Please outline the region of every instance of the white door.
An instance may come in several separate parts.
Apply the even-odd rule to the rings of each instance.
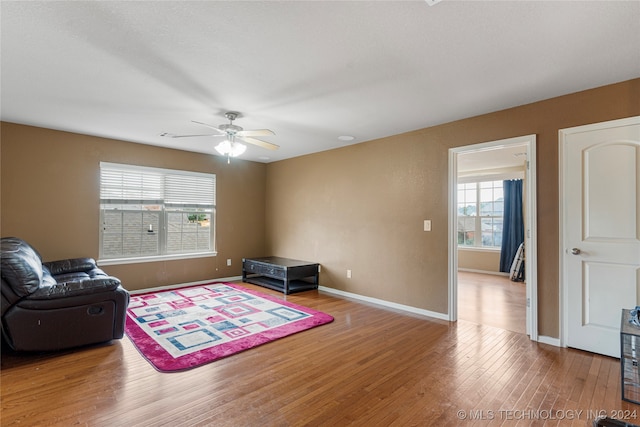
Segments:
[[[561,130],[563,168],[562,209],[563,245],[562,262],[565,309],[566,345],[572,347],[619,358],[619,335],[622,309],[639,306],[640,266],[640,117]]]

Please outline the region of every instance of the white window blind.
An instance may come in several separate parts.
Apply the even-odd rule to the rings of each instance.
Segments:
[[[101,209],[100,260],[148,258],[153,257],[165,257],[177,254],[181,255],[214,253],[214,218],[216,203],[215,187],[216,183],[215,174],[209,174],[108,163],[102,162],[100,166],[100,203]]]
[[[154,171],[118,169],[114,166],[101,166],[101,187],[100,194],[101,202],[112,203],[161,203],[163,198],[164,188],[163,175]]]
[[[182,175],[169,174],[165,176],[165,204],[173,206],[185,206],[204,207],[211,208],[215,207],[215,176],[211,177],[191,176],[187,179]]]

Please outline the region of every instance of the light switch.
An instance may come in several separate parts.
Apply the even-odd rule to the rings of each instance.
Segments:
[[[431,220],[424,220],[424,231],[431,231]]]

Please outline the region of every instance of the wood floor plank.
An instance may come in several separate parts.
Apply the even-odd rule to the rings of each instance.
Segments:
[[[619,360],[571,349],[561,349],[530,341],[525,334],[465,320],[451,323],[312,291],[286,296],[286,300],[332,314],[336,321],[188,371],[162,374],[145,361],[127,338],[104,345],[51,354],[16,354],[3,347],[0,377],[2,426],[59,426],[77,425],[100,426],[328,426],[501,426],[538,425],[543,426],[590,425],[585,412],[635,410],[638,406],[619,400]],[[577,420],[532,419],[544,411],[585,411]],[[284,295],[251,285],[244,286],[285,299]]]
[[[526,333],[526,285],[522,282],[513,282],[507,276],[458,271],[458,313],[459,319],[521,333]]]

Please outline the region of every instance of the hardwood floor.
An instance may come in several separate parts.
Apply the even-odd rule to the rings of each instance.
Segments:
[[[505,276],[458,271],[458,318],[480,324],[492,326],[520,333],[526,333],[526,287],[524,282],[514,282]]]
[[[289,301],[329,313],[336,321],[182,373],[158,373],[142,358],[126,337],[106,345],[55,354],[18,355],[6,350],[2,352],[1,376],[1,426],[85,425],[90,426],[347,426],[528,426],[587,426],[601,411],[623,417],[636,425],[639,406],[621,401],[618,359],[531,342],[524,334],[461,320],[451,323],[387,309],[314,291],[287,296]],[[244,284],[250,288],[282,297],[279,293]]]

